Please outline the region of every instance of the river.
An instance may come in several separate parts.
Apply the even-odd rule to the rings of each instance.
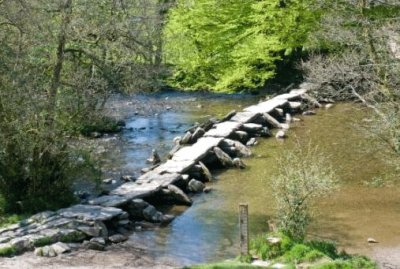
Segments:
[[[382,161],[385,157],[378,143],[370,139],[365,131],[359,125],[368,114],[365,110],[354,104],[337,104],[329,110],[320,109],[316,116],[299,117],[303,120],[293,124],[288,139],[282,142],[274,139],[260,139],[257,146],[253,148],[253,157],[244,160],[249,168],[241,170],[214,171],[219,179],[209,184],[213,191],[208,194],[195,195],[192,207],[175,206],[167,210],[178,216],[169,226],[147,231],[133,232],[128,243],[141,248],[157,260],[173,260],[178,266],[222,260],[235,257],[238,252],[238,204],[244,202],[249,204],[250,218],[250,231],[254,236],[267,230],[267,220],[275,214],[275,205],[271,194],[270,181],[276,172],[278,164],[276,158],[285,150],[294,147],[297,140],[302,145],[309,143],[315,144],[328,158],[335,170],[341,187],[336,193],[316,202],[314,220],[309,231],[309,237],[332,240],[348,252],[367,255],[380,261],[400,266],[400,188],[394,183],[384,186],[377,186],[380,178],[393,179],[393,169]],[[140,174],[139,169],[146,166],[145,161],[154,147],[163,157],[172,146],[172,138],[181,134],[196,121],[200,122],[212,116],[220,117],[233,109],[240,110],[245,106],[256,102],[258,97],[247,95],[230,95],[224,96],[170,93],[153,96],[143,95],[135,96],[130,103],[126,98],[114,104],[115,112],[123,116],[128,124],[119,136],[102,139],[108,143],[101,154],[106,175],[116,177],[123,174]],[[367,241],[371,236],[380,243],[370,245]],[[146,114],[146,106],[157,107]]]

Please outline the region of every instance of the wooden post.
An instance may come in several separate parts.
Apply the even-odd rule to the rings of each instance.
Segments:
[[[239,221],[240,241],[240,254],[241,256],[248,255],[249,253],[249,238],[248,217],[248,204],[239,204]]]

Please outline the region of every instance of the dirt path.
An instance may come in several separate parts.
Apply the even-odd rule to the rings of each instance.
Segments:
[[[108,247],[107,251],[102,252],[90,250],[83,250],[75,251],[52,258],[48,258],[35,256],[31,251],[23,255],[10,258],[0,258],[0,268],[21,269],[28,269],[32,268],[39,269],[61,269],[65,268],[94,269],[105,269],[128,268],[143,269],[148,268],[165,269],[180,268],[171,260],[160,258],[154,259],[153,257],[149,257],[143,250],[132,247],[128,245],[122,244]]]

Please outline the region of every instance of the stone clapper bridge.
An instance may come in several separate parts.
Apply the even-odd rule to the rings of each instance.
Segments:
[[[251,155],[251,150],[247,147],[255,144],[255,137],[262,136],[271,136],[270,128],[280,128],[277,137],[284,137],[290,120],[291,114],[300,112],[306,105],[321,106],[307,94],[307,87],[303,86],[288,93],[279,95],[271,99],[246,108],[241,112],[232,111],[219,121],[212,120],[200,125],[192,127],[180,140],[170,153],[166,162],[147,169],[148,171],[133,182],[128,182],[111,191],[108,195],[103,195],[89,201],[85,204],[79,204],[53,212],[49,211],[42,212],[18,223],[0,230],[0,253],[6,253],[17,254],[34,250],[38,256],[55,256],[74,248],[84,247],[90,249],[103,250],[108,243],[118,243],[127,239],[125,234],[133,229],[138,230],[142,224],[145,228],[146,222],[161,223],[169,223],[174,216],[165,215],[143,199],[150,201],[155,198],[167,199],[173,203],[191,205],[191,198],[184,192],[203,192],[205,187],[204,182],[212,180],[212,175],[207,167],[236,167],[243,168],[245,164],[237,157],[247,157]]]

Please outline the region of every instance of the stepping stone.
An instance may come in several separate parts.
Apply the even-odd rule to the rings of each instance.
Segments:
[[[231,121],[227,121],[225,122],[219,123],[215,125],[214,126],[214,127],[207,132],[205,133],[204,137],[220,137],[224,138],[229,136],[233,132],[237,130],[241,127],[242,124],[239,122]]]
[[[121,209],[112,207],[104,207],[92,205],[85,205],[79,204],[77,205],[63,209],[57,211],[57,213],[63,217],[68,218],[74,218],[83,220],[88,221],[104,221],[109,220],[118,216],[122,214],[123,212]]]

